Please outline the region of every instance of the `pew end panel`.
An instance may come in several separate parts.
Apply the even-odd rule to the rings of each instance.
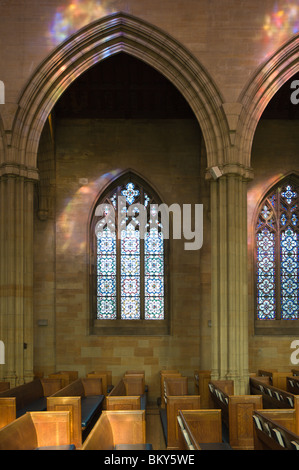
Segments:
[[[124,411],[126,410],[108,411],[102,411],[102,414],[86,439],[82,446],[82,450],[113,450],[118,445],[127,445],[146,444],[145,410]]]
[[[165,399],[164,401],[165,391],[165,386],[164,384],[165,378],[170,377],[168,378],[175,377],[180,377],[183,375],[177,370],[161,370],[160,373],[160,395],[159,399],[161,408],[166,408]]]
[[[10,389],[10,382],[0,381],[0,392],[2,392]]]
[[[201,450],[200,444],[205,443],[222,443],[222,431],[221,410],[212,409],[212,410],[205,409],[203,410],[180,410],[177,417],[178,423],[178,440],[179,450]]]
[[[0,400],[0,429],[2,428],[16,419],[16,397],[1,397]]]
[[[124,395],[126,396],[107,396],[106,399],[106,407],[108,411],[123,410],[140,410],[141,408],[141,397],[139,396],[128,396]]]
[[[211,402],[210,394],[208,385],[211,380],[211,371],[207,370],[195,370],[194,373],[194,392],[195,396],[196,394],[201,396],[201,408],[204,409],[209,409],[212,407]]]
[[[82,445],[82,430],[81,407],[81,396],[53,396],[47,398],[47,411],[68,411],[70,414],[70,424],[71,442],[78,450]]]
[[[235,395],[233,396],[229,396],[228,410],[229,422],[229,442],[232,448],[238,450],[254,450],[254,439],[252,417],[254,411],[264,408],[263,407],[262,395]]]
[[[61,446],[70,446],[71,442],[70,425],[70,414],[67,412],[28,412],[15,420],[0,430],[0,450],[32,450],[40,448],[49,448],[56,450]]]
[[[180,410],[196,410],[200,409],[200,396],[196,395],[181,395],[179,396],[167,396],[167,405],[166,409],[167,421],[167,450],[174,450],[178,449],[178,424],[177,417]]]

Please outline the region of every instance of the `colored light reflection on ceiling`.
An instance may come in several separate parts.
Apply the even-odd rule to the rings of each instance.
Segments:
[[[271,13],[266,14],[263,25],[263,42],[265,47],[269,45],[267,52],[269,54],[273,52],[287,40],[299,32],[299,0],[285,0],[276,2]]]
[[[57,8],[55,15],[50,28],[50,34],[51,42],[55,45],[59,44],[72,34],[79,30],[81,28],[94,21],[114,12],[113,6],[114,0],[70,0],[66,5],[62,5]]]

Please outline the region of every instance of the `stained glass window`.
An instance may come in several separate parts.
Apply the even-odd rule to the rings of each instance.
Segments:
[[[298,181],[290,176],[274,188],[264,200],[260,207],[256,228],[256,296],[257,318],[261,320],[299,320],[299,291],[298,287],[299,263],[299,224],[298,218],[299,190]]]
[[[96,273],[96,317],[100,320],[165,320],[165,243],[163,236],[161,224],[156,209],[160,202],[146,189],[139,183],[129,179],[123,184],[114,187],[100,202],[105,208],[97,219],[95,235],[97,248]],[[108,213],[113,215],[112,223],[107,217]]]

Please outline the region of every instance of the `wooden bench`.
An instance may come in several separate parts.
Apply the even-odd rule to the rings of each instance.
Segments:
[[[47,409],[47,397],[58,391],[61,387],[61,381],[58,379],[43,378],[41,379],[36,379],[32,381],[7,390],[0,393],[0,429],[24,414],[28,411],[43,411]]]
[[[52,378],[56,378],[61,380],[62,384],[62,388],[69,384],[70,383],[78,379],[78,371],[60,371],[51,374],[47,377]]]
[[[257,378],[260,377],[269,377],[269,383],[273,386],[280,389],[285,390],[286,390],[286,378],[291,375],[291,371],[285,372],[280,372],[276,370],[269,370],[259,369],[257,374]]]
[[[109,394],[113,388],[112,381],[112,372],[110,371],[103,371],[99,370],[97,371],[93,371],[86,374],[87,379],[88,378],[99,378],[102,380],[103,390],[104,395],[107,396],[108,392]]]
[[[106,396],[106,406],[107,410],[145,410],[146,408],[147,398],[145,390],[145,385],[144,374],[138,374],[126,373],[115,386],[110,393]]]
[[[253,396],[257,394],[262,395],[263,403],[263,408],[278,409],[285,409],[294,407],[294,394],[289,392],[285,390],[280,389],[271,385],[271,380],[269,376],[262,376],[258,377],[250,377],[249,381],[250,385],[250,392]]]
[[[194,373],[194,384],[195,394],[196,394],[200,395],[201,399],[201,409],[207,409],[211,408],[211,399],[209,389],[209,383],[211,380],[211,371],[207,370],[195,370]]]
[[[178,438],[179,440],[178,431],[178,426],[177,417],[179,410],[185,410],[200,409],[200,395],[188,395],[188,378],[183,376],[173,377],[168,376],[164,381],[165,391],[163,399],[165,406],[159,409],[165,442],[168,450],[173,450],[178,449]]]
[[[10,384],[9,382],[1,381],[0,384],[0,392],[5,391],[10,389]]]
[[[75,448],[71,440],[70,413],[65,411],[53,412],[41,411],[43,412],[28,412],[7,425],[0,430],[0,450],[74,450]]]
[[[47,398],[47,411],[58,411],[62,409],[70,411],[72,424],[71,428],[72,438],[76,448],[80,448],[85,439],[102,412],[104,397],[101,379],[95,378],[81,378],[72,382],[68,385],[51,396]]]
[[[177,370],[161,370],[160,373],[160,396],[157,401],[159,406],[162,408],[165,408],[166,406],[165,399],[164,401],[165,391],[165,387],[164,382],[165,378],[170,377],[179,377],[183,375]]]
[[[103,411],[100,417],[82,446],[82,450],[137,450],[141,449],[146,450],[150,450],[151,446],[146,444],[146,435],[145,410],[124,410],[110,411]]]
[[[222,442],[222,429],[221,410],[212,409],[212,410],[205,409],[203,410],[180,410],[177,417],[178,423],[179,436],[178,440],[179,444],[179,450],[187,450],[191,451],[196,450],[231,450],[231,446],[229,444]]]
[[[295,409],[261,410],[254,411],[253,415],[254,431],[254,450],[299,450],[299,430],[298,407]]]
[[[257,409],[262,409],[263,405],[262,399],[262,395],[234,395],[234,382],[231,380],[219,380],[215,381],[211,381],[209,385],[212,400],[213,400],[215,408],[221,409],[222,413],[223,433],[223,438],[224,442],[228,442],[233,449],[250,450],[254,448],[254,442],[252,416],[253,411]]]
[[[286,377],[287,385],[286,390],[292,394],[295,395],[299,394],[299,377],[297,376]]]

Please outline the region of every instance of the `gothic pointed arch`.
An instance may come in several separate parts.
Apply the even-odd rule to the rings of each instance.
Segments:
[[[138,335],[169,334],[169,318],[168,245],[158,208],[163,203],[158,194],[151,185],[133,171],[129,170],[121,174],[103,189],[96,199],[90,216],[89,231],[90,296],[91,330],[93,334]]]
[[[266,193],[262,198],[258,206],[255,218],[255,299],[256,331],[261,334],[285,334],[290,331],[298,330],[299,290],[299,181],[298,175],[291,173],[279,179]]]
[[[13,147],[20,153],[19,157],[23,164],[32,167],[36,167],[37,152],[39,140],[44,123],[56,102],[69,85],[86,70],[98,62],[118,52],[124,52],[144,61],[160,72],[176,86],[192,109],[202,130],[207,150],[208,166],[212,165],[222,158],[223,151],[226,147],[227,133],[227,126],[222,107],[222,98],[212,79],[207,72],[188,50],[177,41],[156,27],[128,14],[120,12],[101,19],[86,26],[70,37],[53,51],[39,67],[20,96],[18,111],[15,118],[13,132]]]
[[[242,110],[239,121],[236,140],[236,145],[243,154],[243,163],[249,167],[251,166],[251,153],[252,145],[256,129],[260,119],[265,109],[275,94],[280,88],[286,82],[299,71],[299,34],[296,34],[280,48],[264,63],[257,69],[243,90],[238,100],[242,105]]]

